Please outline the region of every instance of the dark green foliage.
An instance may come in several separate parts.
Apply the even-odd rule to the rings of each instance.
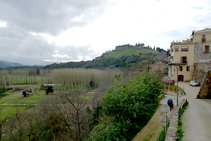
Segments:
[[[102,111],[101,113],[102,107],[98,102],[97,107],[94,108],[93,114],[93,118],[92,118],[89,126],[90,132],[94,127],[95,126],[98,124],[99,124],[99,118],[102,113]],[[91,110],[87,108],[87,112],[90,113],[89,110]]]
[[[178,132],[177,133],[177,137],[179,141],[182,141],[183,131],[181,127],[182,126],[182,122],[181,117],[187,107],[189,103],[188,100],[187,102],[184,106],[179,112],[179,119],[177,128]]]
[[[110,88],[103,98],[103,103],[104,105],[102,110],[104,114],[110,117],[114,117],[114,121],[112,125],[106,130],[101,132],[91,140],[120,140],[122,141],[127,140],[131,140],[137,132],[139,132],[147,123],[157,109],[158,103],[157,97],[159,96],[161,88],[161,84],[158,77],[149,76],[147,72],[143,72],[141,75],[131,80],[126,84],[121,84],[120,81],[115,81],[116,85]]]
[[[167,51],[159,47],[158,47],[155,49],[159,52],[163,52],[162,51],[166,52]]]
[[[125,55],[118,58],[113,58],[115,57],[109,58],[104,56],[98,57],[96,58],[91,61],[72,62],[56,64],[55,62],[54,64],[45,66],[44,69],[48,69],[63,68],[95,68],[99,69],[110,68],[127,68],[133,66],[133,65],[138,63],[144,60],[148,57],[151,56],[155,56],[155,54],[154,54],[150,53],[152,54],[148,54],[130,55]]]
[[[22,93],[25,98],[27,95],[25,91],[22,92]]]
[[[158,141],[165,141],[165,127],[161,132],[157,140]],[[169,125],[169,124],[170,123],[166,124],[166,129],[168,129]]]
[[[52,94],[53,92],[54,91],[52,87],[50,87],[52,86],[48,87],[46,91],[46,95],[47,95],[51,92]]]
[[[90,90],[98,87],[96,83],[92,80],[89,82],[89,88]]]
[[[11,88],[3,88],[5,89],[0,88],[0,98],[7,95],[7,94],[4,93],[8,91],[13,89]]]

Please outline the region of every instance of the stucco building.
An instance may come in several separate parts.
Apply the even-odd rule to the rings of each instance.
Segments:
[[[197,80],[203,78],[203,76],[199,76],[211,69],[211,29],[209,28],[205,28],[205,29],[197,31],[193,31],[191,35],[191,39],[184,40],[180,42],[174,41],[171,43],[170,47],[170,51],[168,61],[168,70],[169,68],[168,74],[173,80],[177,81],[177,67],[178,69],[178,81],[184,81]]]

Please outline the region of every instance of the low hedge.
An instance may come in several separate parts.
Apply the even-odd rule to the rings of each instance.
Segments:
[[[177,87],[175,86],[168,85],[164,85],[164,89],[163,87],[164,91],[167,90],[169,90],[174,92],[177,93]],[[180,86],[178,90],[181,94],[186,95],[185,91],[181,88],[180,89]]]

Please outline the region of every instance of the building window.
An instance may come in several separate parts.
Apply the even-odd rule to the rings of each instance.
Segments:
[[[182,67],[181,65],[179,70],[182,71]]]
[[[202,34],[202,42],[206,42],[205,34]]]
[[[205,52],[203,53],[209,53],[209,45],[205,45]]]
[[[186,71],[190,71],[190,66],[187,66],[186,69]]]
[[[175,47],[175,52],[178,52],[179,51],[179,47]]]
[[[188,47],[181,47],[181,52],[183,52],[188,51]]]
[[[181,58],[181,63],[183,64],[187,64],[187,58],[188,57],[184,56],[182,57]]]

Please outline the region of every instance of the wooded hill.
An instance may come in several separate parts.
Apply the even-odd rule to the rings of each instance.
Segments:
[[[150,49],[152,50],[138,49],[128,49],[116,50],[109,53],[104,54],[99,57],[96,58],[91,61],[71,62],[57,64],[57,63],[52,64],[44,67],[46,69],[65,68],[95,68],[99,69],[110,68],[128,68],[133,66],[145,60],[149,60],[149,58],[154,62],[162,62],[164,59],[166,55],[166,51],[162,49],[158,48],[156,50]]]
[[[18,63],[10,62],[4,61],[0,61],[0,68],[12,67],[23,66],[22,64]]]

